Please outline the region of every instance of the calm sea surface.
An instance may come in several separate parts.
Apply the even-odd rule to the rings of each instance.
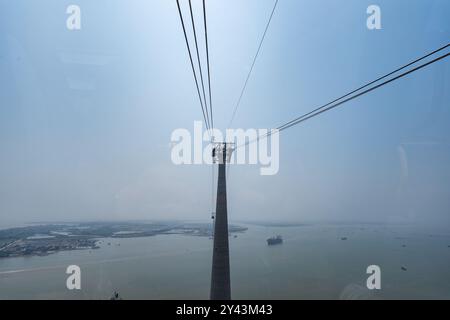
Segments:
[[[416,229],[409,227],[389,227],[377,225],[328,225],[323,224],[293,227],[270,227],[247,225],[248,231],[230,239],[232,295],[233,299],[392,299],[403,298],[407,299],[424,298],[450,299],[450,233]],[[147,238],[113,239],[102,239],[101,249],[62,252],[42,257],[26,257],[0,259],[0,299],[109,299],[115,289],[125,299],[207,299],[209,294],[212,253],[212,241],[206,237],[199,237],[179,235],[161,235]],[[82,290],[69,291],[66,287],[66,267],[73,264],[80,265]],[[371,291],[366,288],[366,268],[373,264],[381,266],[381,290]],[[265,240],[269,237],[278,234],[283,235],[285,241],[282,245],[268,247]]]

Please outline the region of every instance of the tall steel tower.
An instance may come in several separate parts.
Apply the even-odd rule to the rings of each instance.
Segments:
[[[211,300],[231,300],[230,270],[229,255],[228,230],[227,205],[226,182],[226,163],[229,162],[233,149],[232,144],[228,143],[217,143],[214,147],[212,156],[214,161],[219,163],[218,170],[218,181],[216,205],[216,210],[214,226],[214,240],[210,297]]]

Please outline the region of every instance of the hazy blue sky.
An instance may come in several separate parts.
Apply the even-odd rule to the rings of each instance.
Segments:
[[[176,166],[171,163],[169,145],[171,132],[177,128],[193,129],[193,120],[202,120],[175,0],[70,0],[0,0],[0,224],[49,220],[142,219],[168,218],[209,219],[211,208],[211,166]],[[261,177],[257,166],[232,166],[229,175],[229,214],[232,220],[314,220],[404,222],[436,222],[442,225],[450,223],[450,156],[449,63],[447,59],[361,98],[282,133],[279,175]],[[369,0],[281,0],[234,124],[242,128],[272,128],[430,51],[448,43],[450,39],[450,2],[446,0]],[[223,129],[229,120],[274,2],[270,0],[208,0],[209,30],[213,95],[216,125]],[[69,4],[79,4],[82,11],[82,31],[66,30],[66,9]],[[370,31],[366,28],[366,8],[377,3],[382,9],[382,30]],[[200,0],[192,0],[200,22]],[[187,15],[187,1],[181,0]]]

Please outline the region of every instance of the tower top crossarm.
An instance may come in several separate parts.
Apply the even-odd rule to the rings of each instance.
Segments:
[[[229,163],[231,158],[232,153],[235,149],[235,143],[227,142],[214,142],[212,148],[212,154],[213,162],[216,163]]]

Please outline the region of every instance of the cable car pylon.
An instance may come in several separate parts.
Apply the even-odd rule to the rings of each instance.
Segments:
[[[231,300],[230,269],[229,254],[227,204],[226,175],[226,163],[229,163],[234,148],[232,143],[214,143],[212,155],[214,163],[218,163],[218,181],[217,188],[216,209],[214,221],[213,248],[213,252],[211,280],[210,300]]]

